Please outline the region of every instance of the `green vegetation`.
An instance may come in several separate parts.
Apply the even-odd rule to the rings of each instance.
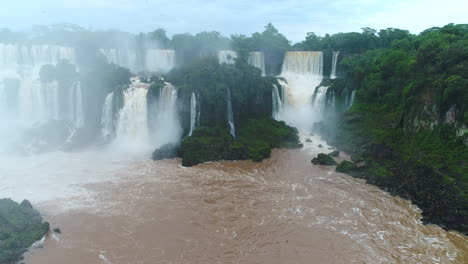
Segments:
[[[342,161],[336,168],[336,171],[342,173],[346,173],[351,174],[354,170],[355,172],[357,168],[352,162],[348,161],[344,160],[346,161]]]
[[[347,109],[342,104],[348,91],[358,89],[354,105],[334,122],[327,122],[315,127],[327,137],[329,142],[352,154],[354,162],[361,164],[359,176],[398,195],[410,199],[423,210],[424,220],[467,233],[466,218],[468,214],[468,134],[462,130],[468,126],[468,25],[448,25],[442,28],[434,28],[425,31],[418,36],[410,36],[393,42],[389,48],[372,50],[365,53],[344,59],[342,64],[346,72],[346,79],[334,81],[329,94],[337,94],[337,109]]]
[[[331,156],[323,153],[319,153],[316,157],[311,160],[311,163],[315,165],[323,165],[332,166],[337,164]]]
[[[32,208],[31,204],[26,200],[19,204],[9,199],[0,199],[0,263],[9,264],[13,264],[20,260],[22,255],[26,250],[30,246],[36,241],[42,238],[49,231],[49,225],[47,222],[43,223],[40,214]]]
[[[182,101],[181,105],[190,105],[190,97],[193,92],[199,96],[200,112],[201,119],[200,126],[211,126],[227,123],[227,90],[230,89],[234,119],[236,123],[249,118],[261,118],[270,117],[272,113],[272,92],[273,84],[277,84],[276,78],[265,78],[261,76],[261,71],[255,67],[248,64],[245,59],[238,59],[234,65],[224,64],[220,65],[216,57],[212,56],[208,56],[196,61],[185,67],[171,71],[165,78],[166,80],[179,88],[179,94],[178,98]],[[189,108],[181,109],[182,112],[180,116],[189,116]]]
[[[179,156],[183,158],[182,163],[183,166],[191,166],[208,161],[225,160],[241,160],[250,159],[254,161],[261,161],[266,158],[270,157],[271,149],[276,148],[298,148],[302,147],[299,141],[297,129],[287,126],[284,122],[275,120],[271,118],[265,118],[263,119],[247,119],[238,126],[237,138],[235,139],[230,135],[226,125],[221,125],[209,127],[199,127],[193,133],[193,135],[184,139],[179,149]]]
[[[285,52],[291,49],[290,42],[283,34],[281,34],[270,22],[262,33],[254,33],[250,38],[243,35],[232,35],[232,41],[234,49],[238,51],[260,51],[264,53],[265,57],[266,74],[274,76],[280,73]]]

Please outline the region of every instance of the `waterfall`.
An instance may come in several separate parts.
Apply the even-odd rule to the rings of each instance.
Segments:
[[[69,110],[70,115],[69,120],[71,120],[75,125],[75,127],[80,127],[84,125],[84,119],[85,119],[84,115],[83,104],[84,104],[83,99],[82,89],[80,83],[81,82],[75,82],[72,86],[69,95],[69,102],[70,112]]]
[[[248,63],[258,68],[262,71],[262,74],[264,77],[265,73],[265,61],[264,54],[261,52],[250,52],[249,54]]]
[[[337,52],[333,52],[332,59],[332,67],[331,72],[330,79],[334,79],[338,76],[336,76],[336,73],[338,58],[340,51],[335,51]]]
[[[140,70],[140,67],[138,67],[137,58],[137,53],[135,50],[129,49],[100,49],[100,51],[107,59],[109,63],[111,63],[127,68],[132,72],[136,72]]]
[[[7,78],[19,79],[20,83],[17,100],[19,100],[13,104],[18,106],[19,121],[27,126],[39,122],[61,118],[59,90],[57,82],[40,83],[39,79],[39,73],[42,66],[48,64],[56,64],[63,59],[67,60],[71,63],[75,63],[76,57],[74,48],[48,45],[30,45],[0,44],[0,82]]]
[[[296,127],[300,130],[310,130],[314,122],[320,121],[323,117],[322,104],[321,106],[322,94],[325,96],[327,87],[320,88],[319,95],[315,93],[316,87],[318,87],[322,81],[323,63],[323,56],[322,52],[301,51],[294,51],[285,53],[282,69],[280,76],[287,81],[279,80],[282,85],[283,90],[283,109],[281,118],[289,124]]]
[[[317,87],[313,97],[313,109],[322,114],[325,112],[327,103],[326,100],[326,96],[328,87],[322,86],[318,87]]]
[[[322,52],[298,51],[293,51],[285,53],[284,62],[282,67],[282,71],[281,75],[288,73],[302,74],[306,75],[310,75],[322,77],[323,63],[323,56]]]
[[[54,81],[46,83],[42,83],[36,79],[35,81],[29,80],[22,80],[19,92],[19,109],[20,119],[27,124],[32,124],[38,122],[44,122],[52,119],[56,120],[60,119],[59,102],[60,104],[59,95],[58,83]]]
[[[220,64],[224,63],[229,64],[234,64],[235,62],[235,60],[238,56],[236,52],[234,51],[226,50],[222,50],[218,52],[218,59]]]
[[[169,71],[175,67],[175,51],[173,50],[163,50],[151,49],[146,52],[146,70],[147,70],[155,72],[161,72],[165,73]]]
[[[235,134],[235,128],[233,114],[231,98],[231,94],[229,88],[227,90],[227,116],[230,133],[234,138],[236,137]]]
[[[106,96],[104,105],[103,106],[101,120],[101,135],[104,140],[109,140],[113,138],[115,133],[114,128],[114,118],[113,105],[113,101],[114,93],[112,92]]]
[[[175,143],[179,141],[181,137],[182,133],[182,129],[179,120],[177,110],[177,105],[178,91],[176,87],[169,83],[166,83],[164,87],[161,90],[159,97],[157,101],[152,114],[156,117],[153,122],[152,127],[156,128],[151,137],[152,141],[150,142],[157,147],[167,143]]]
[[[349,105],[347,106],[351,107],[353,105],[355,98],[356,90],[353,90],[351,94],[350,100],[349,101]]]
[[[128,145],[133,144],[141,146],[147,145],[148,141],[147,105],[146,97],[147,89],[135,88],[129,87],[124,93],[124,105],[120,113],[118,121],[116,136],[119,143]]]
[[[191,136],[196,127],[197,115],[197,100],[194,92],[191,96],[190,107],[190,129],[189,136]]]
[[[275,85],[273,86],[272,95],[272,102],[273,118],[276,119],[280,119],[280,115],[283,107],[283,103],[281,97],[280,98],[280,93],[277,85]]]
[[[249,55],[248,59],[247,59],[249,64],[258,68],[262,71],[262,75],[265,75],[265,61],[264,54],[261,52],[250,52]],[[226,63],[227,64],[235,64],[235,59],[239,57],[238,56],[237,52],[229,50],[222,50],[218,52],[218,60],[220,64]]]

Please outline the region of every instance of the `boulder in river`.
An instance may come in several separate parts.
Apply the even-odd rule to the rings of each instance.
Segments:
[[[312,159],[311,163],[313,163],[315,165],[327,165],[329,166],[336,165],[336,163],[333,158],[326,154],[322,153],[320,153],[313,159]]]

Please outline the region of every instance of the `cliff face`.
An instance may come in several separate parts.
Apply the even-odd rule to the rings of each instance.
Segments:
[[[341,66],[345,73],[341,78],[324,83],[330,87],[327,91],[330,119],[314,127],[331,143],[352,154],[354,163],[359,165],[359,172],[354,175],[361,177],[396,194],[410,199],[422,209],[425,220],[468,233],[466,218],[468,211],[468,178],[468,130],[468,67],[466,63],[468,56],[467,42],[468,32],[468,25],[449,25],[443,28],[427,30],[419,35],[393,42],[390,48],[370,51],[343,59]]]

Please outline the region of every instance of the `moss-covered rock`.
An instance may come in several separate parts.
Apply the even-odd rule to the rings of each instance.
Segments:
[[[356,170],[357,168],[352,162],[348,161],[344,160],[346,161],[342,161],[336,168],[337,173],[338,172],[345,173],[349,173]]]
[[[332,157],[326,154],[322,153],[320,153],[313,159],[312,159],[311,163],[313,163],[315,165],[327,165],[329,166],[336,165],[336,163]]]
[[[19,204],[9,199],[0,199],[0,263],[5,264],[11,264],[15,263],[22,258],[21,256],[26,250],[30,246],[36,241],[42,238],[49,231],[49,224],[42,221],[42,218],[38,212],[32,208],[31,203],[26,200]]]
[[[288,126],[283,122],[269,118],[263,119],[249,119],[239,125],[236,140],[231,136],[226,126],[221,125],[210,127],[200,127],[195,130],[191,136],[184,139],[178,151],[178,155],[183,158],[182,163],[183,166],[191,166],[208,161],[225,160],[243,160],[250,159],[254,161],[260,161],[271,156],[271,149],[276,148],[299,148],[303,146],[299,143],[298,130]]]
[[[335,150],[335,151],[332,152],[328,154],[329,156],[334,157],[338,157],[340,155],[340,151]]]

